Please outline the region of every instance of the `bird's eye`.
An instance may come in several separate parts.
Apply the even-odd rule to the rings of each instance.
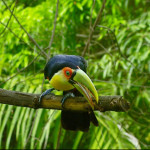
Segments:
[[[70,76],[70,72],[68,71],[66,71],[66,75],[69,76]]]
[[[74,70],[70,69],[72,68],[67,67],[63,68],[63,71],[66,78],[69,79],[72,75],[72,71]]]

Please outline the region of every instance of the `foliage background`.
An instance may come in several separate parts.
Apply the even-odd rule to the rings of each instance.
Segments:
[[[113,1],[107,0],[100,26],[97,26],[88,51],[84,57],[88,60],[88,73],[95,85],[100,95],[123,95],[131,104],[131,109],[127,112],[104,112],[106,113],[95,112],[99,121],[99,127],[94,127],[92,124],[88,133],[66,131],[60,127],[60,111],[39,109],[38,111],[28,108],[24,108],[0,104],[0,148],[79,148],[108,148],[112,149],[132,148],[138,148],[146,149],[150,148],[150,56],[150,0],[143,1],[137,0]],[[26,33],[21,29],[19,25],[6,7],[2,1],[0,1],[0,68],[0,87],[9,90],[19,91],[33,93],[42,93],[43,69],[46,62],[45,56],[41,55],[39,50],[31,43]],[[93,1],[85,0],[71,1],[73,0],[61,0],[59,3],[59,9],[55,34],[51,49],[51,56],[58,54],[66,54],[81,55],[87,41],[90,29],[89,27],[90,23]],[[56,9],[56,1],[52,0],[19,0],[15,6],[15,1],[9,0],[5,0],[20,22],[27,31],[35,39],[42,49],[47,53],[49,51],[44,49],[48,46],[51,37]],[[92,17],[92,23],[93,23],[102,4],[102,0],[96,0],[93,10]],[[51,87],[45,80],[43,86],[43,91]],[[32,126],[33,130],[31,136],[29,136]],[[61,94],[59,91],[54,94]]]

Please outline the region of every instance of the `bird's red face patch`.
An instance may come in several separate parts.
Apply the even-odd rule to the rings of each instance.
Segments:
[[[67,79],[70,79],[72,75],[72,69],[68,67],[67,67],[63,68],[63,70],[64,74]]]

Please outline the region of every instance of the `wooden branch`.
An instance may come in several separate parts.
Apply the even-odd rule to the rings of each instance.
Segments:
[[[84,111],[91,110],[91,108],[87,101],[84,97],[82,97],[68,98],[65,102],[64,107],[66,108],[62,108],[61,103],[62,96],[56,96],[52,94],[48,95],[45,96],[42,101],[40,105],[38,102],[38,101],[40,94],[35,94],[25,93],[14,91],[5,90],[0,88],[0,103],[18,106],[24,107],[28,107],[36,109],[38,108],[53,109],[65,110]],[[107,111],[118,111],[116,112],[122,111],[126,111],[129,109],[130,105],[122,96],[117,96],[117,95],[115,96],[100,96],[99,98],[99,102],[97,105],[95,101],[94,102],[95,106],[94,110],[98,110],[102,112]]]

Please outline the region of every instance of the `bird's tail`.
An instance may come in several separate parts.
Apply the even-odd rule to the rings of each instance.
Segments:
[[[89,112],[84,112],[72,111],[68,111],[64,110],[66,111],[63,110],[61,113],[61,123],[63,128],[67,130],[69,130],[78,131],[78,130],[86,132],[88,131],[90,126],[90,122],[91,122],[96,126],[98,126],[98,122],[95,115],[93,111]]]

